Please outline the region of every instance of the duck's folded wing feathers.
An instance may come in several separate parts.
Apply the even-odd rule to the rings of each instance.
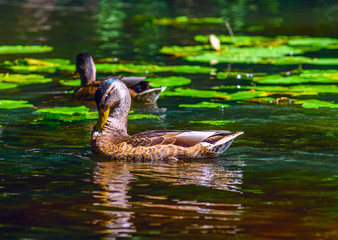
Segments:
[[[153,130],[155,131],[149,131],[133,135],[127,140],[127,144],[129,144],[134,147],[141,146],[148,147],[156,145],[174,145],[184,147],[191,147],[204,141],[208,143],[213,144],[219,141],[226,136],[234,134],[228,131],[190,131],[168,130],[162,130],[164,131],[158,130],[159,131]]]

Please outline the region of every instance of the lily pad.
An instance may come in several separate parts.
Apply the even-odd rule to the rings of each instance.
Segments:
[[[216,76],[218,80],[219,79],[228,79],[226,78],[235,79],[239,79],[237,80],[244,79],[252,79],[254,77],[260,77],[265,76],[268,74],[266,73],[258,73],[240,72],[217,72]]]
[[[338,93],[338,89],[337,85],[297,85],[295,86],[287,86],[289,87],[281,86],[240,86],[240,89],[252,89],[257,91],[278,92],[287,92],[285,93],[294,92],[304,92],[325,93]],[[219,86],[219,89],[238,89],[238,87],[236,86]]]
[[[190,18],[186,16],[177,16],[179,17],[171,18],[164,18],[154,19],[153,22],[154,24],[163,25],[173,25],[192,24],[220,24],[224,22],[225,21],[221,18],[210,17],[196,18]]]
[[[179,107],[192,108],[222,108],[229,107],[230,105],[222,103],[210,102],[199,102],[201,103],[191,104],[180,104]]]
[[[34,45],[30,46],[26,46],[18,45],[14,46],[5,45],[1,46],[0,47],[0,54],[23,54],[34,53],[38,53],[49,52],[53,50],[53,47],[45,45],[41,46]]]
[[[278,75],[271,75],[264,77],[255,77],[254,76],[253,81],[264,84],[290,84],[309,83],[337,83],[338,81],[338,76],[337,72],[326,73],[324,72],[318,73],[312,72],[306,72],[305,70],[305,72],[299,75],[284,76]]]
[[[185,85],[190,83],[191,81],[189,78],[172,76],[170,77],[163,77],[151,78],[147,78],[147,81],[149,81],[151,86],[154,87],[171,86],[180,86]]]
[[[76,107],[65,107],[49,108],[45,108],[34,111],[37,113],[45,113],[43,116],[30,123],[35,124],[43,124],[51,121],[70,122],[79,121],[92,120],[96,120],[98,119],[98,115],[97,111],[90,111],[90,109],[84,106],[80,106]],[[159,117],[154,115],[144,114],[130,114],[127,118],[131,120],[140,119],[159,119]],[[130,112],[133,113],[133,111]]]
[[[302,107],[305,108],[319,108],[323,107],[334,108],[338,108],[338,104],[337,104],[333,102],[323,101],[315,99],[308,99],[304,100],[295,100],[294,103],[297,104],[302,104]]]
[[[50,78],[45,78],[44,76],[35,74],[29,74],[25,75],[19,74],[12,74],[7,73],[3,74],[0,74],[0,83],[12,83],[20,85],[36,84],[41,83],[45,83],[50,82],[53,80]]]
[[[33,105],[28,103],[28,101],[20,100],[0,100],[0,109],[13,109],[29,107],[33,107]]]
[[[228,35],[217,35],[217,38],[222,42],[220,43],[225,43],[232,44],[232,43],[240,45],[238,46],[244,45],[246,46],[251,45],[260,45],[264,42],[270,42],[274,40],[271,38],[260,36],[238,36],[232,37]],[[196,35],[194,38],[195,41],[199,42],[208,43],[209,41],[209,35]]]
[[[77,87],[81,85],[81,81],[80,79],[76,79],[70,80],[70,79],[68,80],[60,80],[59,83],[63,85],[68,86]]]
[[[289,45],[294,46],[308,46],[313,47],[328,48],[337,49],[338,47],[338,39],[334,38],[329,38],[311,37],[306,37],[304,38],[290,39],[288,42]]]
[[[197,45],[193,46],[164,46],[160,49],[160,53],[162,53],[170,55],[174,55],[178,57],[188,56],[197,55],[202,53],[206,51],[206,50],[210,50],[212,48],[208,45]]]
[[[9,89],[18,87],[18,85],[13,83],[1,83],[0,81],[0,89]]]
[[[284,56],[286,57],[261,59],[258,63],[263,64],[283,65],[296,65],[301,64],[320,65],[338,65],[338,58],[315,58],[313,59],[308,57],[300,56],[294,56],[296,57],[290,56]]]
[[[149,114],[130,114],[129,116],[128,114],[128,119],[131,120],[146,119],[161,119],[158,116]]]
[[[227,124],[236,122],[237,121],[229,120],[204,120],[200,121],[189,121],[189,123],[191,123],[196,124],[194,123],[201,124],[206,124],[210,125],[219,126]]]

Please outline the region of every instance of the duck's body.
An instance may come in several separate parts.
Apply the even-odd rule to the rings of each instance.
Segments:
[[[80,74],[81,78],[81,86],[74,92],[73,97],[79,100],[86,101],[93,101],[95,93],[100,84],[107,78],[96,80],[96,68],[94,62],[92,58],[89,54],[85,53],[77,54],[76,61],[76,71]],[[137,102],[141,102],[150,104],[156,102],[158,98],[160,93],[165,90],[165,87],[157,88],[151,88],[148,81],[144,81],[146,77],[117,77],[122,81],[128,86],[128,89],[133,100]]]
[[[99,113],[99,120],[92,133],[91,147],[94,153],[108,157],[125,160],[173,160],[189,158],[200,158],[215,157],[220,155],[228,148],[235,138],[244,132],[233,133],[226,131],[193,131],[171,130],[159,130],[140,133],[130,136],[127,132],[127,120],[131,102],[130,95],[126,86],[117,78],[112,78],[104,81],[98,89],[95,95],[95,99]]]

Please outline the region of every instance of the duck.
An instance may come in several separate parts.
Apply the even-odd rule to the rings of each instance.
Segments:
[[[128,116],[131,104],[131,98],[127,86],[118,78],[110,78],[103,81],[98,88],[95,94],[95,100],[98,111],[98,120],[93,129],[91,136],[91,148],[94,155],[107,158],[119,160],[135,160],[146,161],[165,160],[178,162],[185,159],[204,158],[216,157],[224,153],[234,140],[234,139],[245,132],[241,131],[233,132],[222,130],[209,130],[201,131],[179,130],[151,130],[131,135],[128,134],[127,129]]]
[[[76,72],[79,73],[81,80],[81,86],[73,93],[73,98],[84,101],[93,101],[95,93],[100,84],[106,79],[112,77],[107,77],[102,79],[96,80],[96,69],[95,64],[91,55],[87,53],[81,53],[76,56]],[[135,102],[139,102],[147,104],[152,104],[156,102],[161,92],[163,92],[167,87],[151,88],[149,81],[145,81],[146,77],[137,77],[133,76],[127,77],[117,77],[126,84],[129,92],[132,98]]]

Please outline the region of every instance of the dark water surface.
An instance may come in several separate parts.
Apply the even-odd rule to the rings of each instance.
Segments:
[[[150,129],[225,129],[233,131],[241,130],[245,131],[221,157],[215,159],[189,160],[183,164],[127,162],[106,162],[94,157],[90,150],[90,134],[94,121],[59,124],[55,126],[33,125],[29,123],[36,117],[31,108],[8,110],[0,109],[0,239],[111,239],[118,238],[149,239],[334,239],[338,236],[337,133],[338,125],[337,110],[328,108],[304,109],[300,105],[250,104],[230,103],[232,107],[221,110],[178,108],[178,104],[201,102],[194,99],[180,97],[160,98],[156,106],[133,106],[135,111],[141,113],[152,113],[160,116],[160,120],[142,120],[130,121],[128,130],[131,134]],[[22,57],[74,59],[79,52],[89,52],[96,58],[113,56],[126,60],[148,62],[160,65],[189,63],[157,53],[163,45],[187,45],[193,43],[193,36],[199,34],[226,33],[225,27],[218,25],[199,25],[188,27],[153,25],[149,19],[153,17],[174,17],[184,15],[192,17],[223,17],[229,20],[236,34],[245,34],[270,36],[283,35],[306,35],[322,37],[337,37],[334,1],[119,1],[13,0],[0,0],[0,45],[16,45],[45,44],[55,47],[53,52],[41,54],[15,55],[0,55],[0,61]],[[61,74],[45,74],[53,79],[52,83],[31,85],[14,90],[1,90],[1,99],[24,99],[38,107],[75,106],[81,104],[73,102],[65,92],[69,87],[58,85],[58,79],[68,77]],[[220,84],[212,76],[200,74],[182,75],[192,78],[191,88],[204,89]],[[292,70],[293,66],[232,65],[238,69],[251,69],[256,72],[278,73],[284,70]],[[217,126],[188,124],[189,120],[237,120],[226,126]],[[337,57],[337,51],[327,50],[315,54],[322,57]],[[317,99],[334,101],[337,95],[322,94]],[[266,26],[261,31],[249,32],[251,25]],[[216,66],[220,70],[227,68],[226,64]]]

